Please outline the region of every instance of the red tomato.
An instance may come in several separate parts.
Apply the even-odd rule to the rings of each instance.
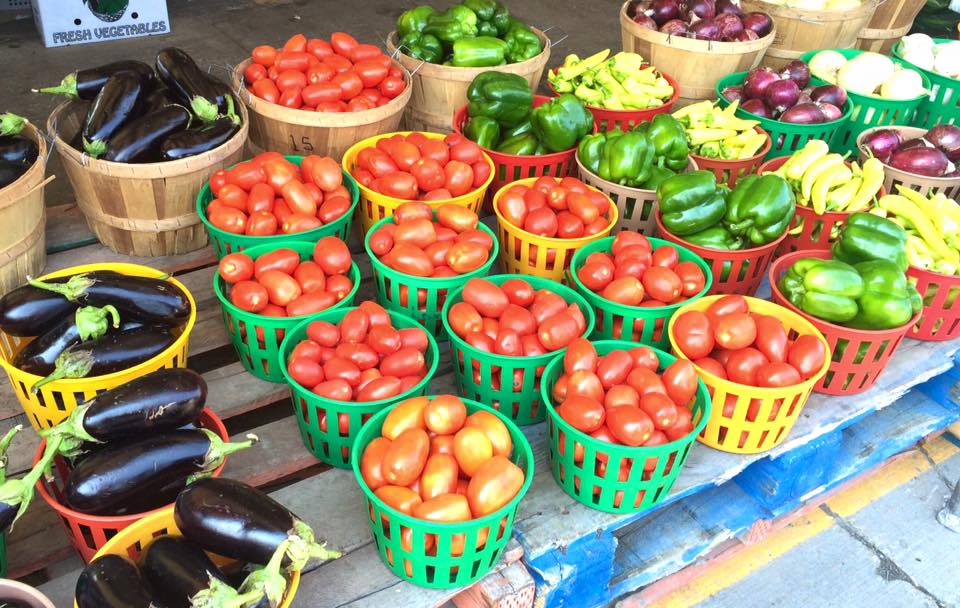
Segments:
[[[301,89],[307,85],[307,80],[304,72],[296,70],[286,70],[279,73],[275,82],[278,88],[279,88],[283,91],[296,88]]]
[[[690,359],[697,359],[708,356],[713,349],[715,343],[714,334],[712,330],[710,320],[705,313],[698,311],[687,311],[676,317],[674,323],[673,334],[680,351]]]
[[[556,236],[558,228],[557,215],[549,208],[545,206],[531,210],[527,213],[522,225],[523,230],[539,236],[543,236],[552,238]]]
[[[584,225],[581,219],[572,213],[566,211],[562,211],[557,214],[557,236],[559,238],[578,238],[584,235]]]
[[[633,366],[633,358],[625,351],[619,350],[615,350],[600,358],[597,368],[597,375],[604,389],[609,389],[614,386],[625,382],[627,377]]]
[[[627,375],[627,384],[635,390],[642,397],[651,393],[658,393],[666,396],[666,389],[660,376],[655,372],[643,367],[636,367]]]
[[[449,154],[449,146],[442,140],[430,138],[419,143],[413,142],[420,150],[422,158],[430,158],[437,161],[441,166],[445,166],[450,159]]]
[[[256,63],[251,63],[245,68],[243,73],[245,82],[249,85],[261,79],[267,78],[267,68],[260,64]]]
[[[310,66],[306,72],[307,88],[312,85],[324,83],[329,83],[336,73],[336,70],[328,64],[320,62],[319,64]],[[338,86],[335,99],[328,99],[328,101],[336,101],[340,99],[340,93]],[[306,93],[304,93],[304,98],[306,102]]]
[[[320,39],[313,38],[315,39],[309,39],[306,45],[306,51],[319,58],[320,60],[334,53],[330,42]]]
[[[493,456],[493,444],[481,428],[471,426],[467,426],[458,431],[454,438],[454,455],[463,473],[469,476],[476,474],[483,464]]]
[[[449,152],[451,160],[459,161],[467,164],[472,165],[483,160],[481,148],[475,142],[468,140],[463,141],[451,146]]]
[[[385,57],[382,52],[377,46],[369,44],[359,44],[349,49],[348,58],[356,64],[375,59],[378,57]]]
[[[653,349],[647,346],[639,346],[631,349],[628,352],[633,360],[635,367],[642,367],[655,372],[659,369],[659,360]]]
[[[397,226],[393,236],[395,243],[399,244],[406,243],[417,247],[423,249],[437,241],[435,225],[431,220],[425,219],[416,219],[399,223]]]
[[[418,183],[415,177],[409,173],[401,171],[397,171],[378,179],[379,189],[381,193],[391,197],[406,200],[415,200],[418,193]]]
[[[392,442],[391,446],[387,449],[382,462],[382,467],[384,478],[387,482],[395,485],[404,486],[410,485],[420,476],[429,454],[430,440],[426,432],[418,428],[411,428],[399,434]]]
[[[691,409],[686,408],[678,408],[678,415],[676,423],[670,428],[663,431],[666,436],[668,441],[675,441],[685,437],[693,432],[694,428]]]
[[[331,275],[327,279],[326,291],[333,294],[338,301],[342,300],[353,288],[353,283],[351,279],[345,275]]]
[[[598,219],[599,215],[597,208],[587,195],[579,193],[569,193],[566,197],[566,203],[568,208],[571,212],[582,220],[585,225],[590,223]]]
[[[682,281],[682,295],[689,298],[697,294],[704,289],[706,282],[706,278],[702,270],[696,263],[689,261],[686,261],[677,263],[673,270]]]
[[[317,291],[309,293],[304,293],[289,303],[286,308],[286,312],[288,316],[303,316],[325,310],[333,306],[338,300],[335,294],[328,291]]]
[[[751,316],[755,322],[756,330],[756,342],[755,347],[759,350],[772,362],[785,362],[787,356],[788,338],[787,333],[782,323],[774,317],[752,312]]]
[[[248,194],[243,189],[236,185],[228,183],[221,188],[218,198],[225,206],[244,211],[247,209]]]
[[[478,518],[491,514],[512,501],[524,484],[524,472],[504,455],[495,455],[480,466],[475,472],[468,485],[467,496],[472,516]]]
[[[322,62],[330,66],[339,74],[347,71],[352,68],[352,62],[347,58],[337,54],[332,55],[324,58]]]
[[[473,306],[481,315],[495,318],[499,317],[510,303],[506,293],[498,286],[485,278],[471,278],[464,286],[461,294],[463,301]]]
[[[259,279],[263,273],[273,270],[282,272],[286,274],[293,274],[300,263],[300,256],[295,250],[287,248],[282,248],[260,255],[254,262],[254,270],[255,276]]]
[[[344,274],[349,271],[352,263],[351,255],[349,250],[344,242],[335,236],[322,237],[316,244],[313,253],[313,259],[323,270],[327,275],[338,274]]]
[[[591,398],[576,395],[567,397],[556,409],[561,418],[576,429],[588,433],[595,431],[603,425],[606,416],[606,412],[601,403]]]
[[[557,315],[546,320],[540,324],[537,330],[537,336],[543,347],[549,351],[558,350],[566,346],[581,333],[578,323],[570,313],[565,312]]]
[[[678,414],[676,405],[669,396],[656,392],[652,392],[641,396],[640,409],[648,415],[657,429],[670,428],[676,422]]]
[[[465,194],[471,190],[473,186],[473,171],[471,165],[455,160],[451,160],[444,166],[445,180],[444,185],[451,193],[455,197]]]
[[[242,310],[249,312],[260,312],[269,304],[269,297],[267,291],[264,286],[257,282],[248,280],[244,280],[238,282],[231,287],[230,292],[230,300],[233,305]]]
[[[675,301],[680,297],[683,287],[681,279],[674,271],[669,268],[655,265],[649,268],[643,273],[642,284],[648,295],[652,298],[659,301],[667,303],[671,303]]]
[[[265,211],[261,211],[250,214],[245,229],[245,234],[255,236],[268,236],[276,234],[278,230],[278,222],[276,217],[273,213]]]
[[[322,224],[319,219],[311,215],[297,214],[291,214],[282,220],[281,231],[287,234],[291,234],[295,233],[304,232],[320,227]]]
[[[394,210],[392,217],[397,225],[410,221],[421,220],[432,220],[433,216],[433,209],[428,205],[421,202],[408,202],[400,205]]]
[[[441,206],[437,210],[436,215],[438,223],[459,233],[463,232],[467,230],[476,229],[479,221],[477,214],[467,208],[457,205],[450,204]]]
[[[474,306],[465,302],[457,302],[450,307],[448,314],[448,322],[453,330],[458,336],[463,337],[472,332],[480,332],[482,329],[482,318],[480,314]],[[501,319],[501,326],[503,322]]]
[[[517,332],[521,337],[535,334],[537,330],[537,321],[529,311],[511,303],[504,311],[499,320],[501,328],[506,328]]]
[[[501,288],[507,296],[510,302],[516,306],[525,307],[529,306],[533,303],[535,295],[535,291],[527,281],[517,278],[512,278],[505,281],[501,284]]]
[[[353,67],[353,71],[356,72],[365,88],[370,88],[378,86],[383,79],[387,76],[388,68],[377,61],[368,59],[356,62]]]
[[[250,257],[243,253],[231,253],[221,258],[218,268],[219,274],[224,281],[231,284],[251,279],[254,273],[254,264]]]
[[[705,371],[722,379],[726,379],[727,377],[725,368],[720,362],[710,356],[694,360],[693,363]]]
[[[695,367],[689,360],[678,359],[668,367],[661,376],[668,395],[677,406],[684,406],[689,404],[694,397],[698,386],[698,378]]]
[[[313,389],[318,384],[324,380],[323,368],[318,362],[304,358],[291,358],[287,365],[287,371],[295,382],[309,389]]]
[[[402,348],[396,352],[386,356],[380,361],[379,370],[386,376],[404,377],[419,373],[425,367],[425,357],[419,350],[412,348]]]
[[[351,201],[345,197],[339,196],[327,198],[318,208],[317,216],[324,224],[328,224],[341,217],[348,212],[351,206]]]
[[[275,270],[269,270],[259,274],[257,280],[263,285],[267,292],[270,302],[278,306],[286,306],[296,299],[302,294],[302,290],[300,286],[293,277],[284,272]]]
[[[357,162],[360,167],[369,170],[376,178],[380,178],[398,171],[398,167],[391,157],[383,151],[376,148],[365,148],[358,153]]]
[[[446,258],[447,264],[454,272],[461,274],[469,273],[483,266],[489,260],[489,251],[480,245],[473,242],[458,242],[451,246]]]
[[[622,277],[614,280],[605,286],[600,293],[600,296],[605,299],[628,306],[638,306],[644,298],[644,286],[641,281],[633,277]]]
[[[332,78],[330,82],[340,87],[342,100],[350,100],[358,96],[363,88],[363,83],[358,75],[355,72],[349,71],[339,73]]]
[[[349,57],[351,50],[358,46],[359,42],[353,37],[347,33],[338,31],[333,33],[330,38],[330,44],[334,52],[339,55],[345,57]],[[401,485],[408,485],[406,484],[398,484]]]
[[[239,210],[229,207],[226,207],[216,210],[209,215],[210,222],[216,227],[227,232],[238,234],[243,234],[245,230],[247,218],[246,214]]]
[[[419,150],[415,145],[405,141],[397,141],[392,146],[389,155],[401,171],[411,171],[412,167],[422,158]]]
[[[729,358],[725,366],[727,374],[729,380],[740,384],[755,385],[757,372],[760,367],[768,363],[766,357],[757,349],[751,347],[747,347],[730,352]]]
[[[382,80],[379,86],[380,93],[387,99],[394,99],[402,93],[406,86],[405,82],[402,76],[388,76]]]
[[[269,67],[273,65],[276,59],[277,51],[274,47],[267,45],[261,45],[254,48],[251,55],[254,63],[261,65],[265,67]]]
[[[278,53],[274,65],[279,73],[288,70],[296,70],[304,73],[310,65],[312,56],[304,51],[293,51],[285,50]]]
[[[474,178],[472,186],[475,189],[480,187],[488,181],[491,177],[492,169],[489,163],[485,159],[474,163],[471,166],[473,172]]]
[[[737,312],[745,313],[749,312],[747,303],[743,296],[737,295],[728,295],[720,298],[713,302],[708,308],[706,312],[712,323],[715,323],[718,318],[730,313]]]
[[[271,103],[278,103],[280,96],[280,91],[274,82],[266,77],[253,83],[252,90],[255,95]]]
[[[798,371],[802,379],[806,380],[817,374],[822,367],[827,355],[826,349],[820,339],[811,335],[800,335],[790,347],[786,361]]]
[[[564,370],[568,374],[577,371],[587,371],[592,373],[596,372],[599,359],[597,352],[592,343],[588,340],[584,338],[575,338],[568,346],[563,358]]]
[[[433,271],[433,266],[429,258],[423,250],[416,246],[404,243],[396,243],[392,249],[384,256],[382,257],[382,261],[388,266],[405,274],[423,277],[430,277]]]
[[[717,345],[728,350],[736,350],[752,345],[757,336],[757,329],[754,319],[748,313],[735,312],[719,317],[714,324],[714,337]]]
[[[499,195],[498,208],[501,214],[506,221],[511,224],[518,227],[524,227],[528,213],[527,205],[524,199],[523,194],[512,189]]]
[[[600,293],[613,281],[613,266],[595,262],[588,262],[581,267],[577,272],[577,277],[586,287],[592,291]]]
[[[785,362],[771,362],[759,367],[756,371],[756,385],[763,387],[778,387],[791,386],[802,383],[802,379],[800,373],[791,365]]]
[[[385,224],[368,235],[368,243],[371,250],[374,254],[381,257],[390,251],[394,244],[393,236],[396,226],[395,224]]]
[[[673,246],[665,245],[658,248],[652,252],[652,265],[671,269],[675,268],[679,261],[677,251]]]
[[[301,97],[305,105],[318,108],[321,104],[340,101],[342,92],[339,86],[330,82],[321,81],[309,84],[301,90]]]
[[[640,401],[640,395],[635,389],[628,385],[624,384],[620,384],[612,387],[607,391],[604,397],[604,407],[607,409],[620,406],[639,407]]]
[[[654,431],[654,425],[647,413],[638,408],[627,406],[617,406],[606,409],[606,425],[611,435],[622,444],[630,446],[636,446],[643,445],[650,437]]]
[[[283,47],[284,51],[302,52],[306,50],[307,40],[303,34],[296,34],[287,40]]]

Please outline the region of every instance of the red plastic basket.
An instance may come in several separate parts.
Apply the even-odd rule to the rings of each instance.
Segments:
[[[66,506],[63,500],[63,492],[70,469],[65,459],[59,456],[55,459],[54,478],[48,481],[42,478],[37,482],[36,491],[51,508],[57,513],[72,544],[84,562],[88,564],[100,548],[120,531],[149,515],[156,513],[170,506],[162,507],[152,511],[121,516],[101,516],[84,514],[73,510]],[[230,439],[226,428],[220,418],[207,407],[201,411],[198,422],[200,427],[213,431],[225,441]],[[34,465],[39,462],[47,443],[43,440],[37,450],[34,461]],[[226,462],[212,472],[213,477],[219,476]]]
[[[746,159],[734,160],[729,160],[707,157],[696,154],[691,154],[700,169],[711,170],[715,175],[718,183],[725,183],[728,187],[733,188],[737,180],[742,177],[759,172],[762,165],[764,156],[768,153],[772,145],[772,139],[766,131],[759,126],[755,126],[755,131],[767,135],[765,145],[755,155]]]
[[[919,321],[910,329],[910,337],[921,340],[934,341],[946,341],[960,336],[960,285],[960,276],[942,274],[911,266],[907,269],[907,276],[915,281],[915,285],[924,302]]]
[[[710,266],[714,281],[707,295],[728,294],[754,295],[763,279],[767,269],[774,257],[774,253],[784,237],[762,246],[749,249],[735,250],[726,250],[702,247],[688,242],[668,231],[663,224],[659,210],[655,213],[658,235],[662,238],[670,242],[683,246],[705,260]]]
[[[615,110],[587,105],[587,109],[592,113],[600,131],[612,131],[618,129],[625,131],[629,130],[641,122],[648,121],[658,114],[670,112],[671,108],[680,96],[680,85],[673,77],[661,71],[657,70],[672,87],[674,91],[673,96],[658,107],[639,110]],[[553,96],[560,96],[548,80],[547,85]],[[643,68],[649,67],[649,64],[643,64]]]
[[[886,330],[857,330],[830,323],[812,316],[795,307],[778,289],[777,280],[800,258],[811,258],[828,259],[832,257],[829,250],[807,250],[790,253],[779,258],[771,265],[769,273],[772,300],[804,317],[823,334],[829,345],[831,360],[827,373],[818,381],[814,388],[816,392],[838,395],[857,394],[872,387],[906,334],[916,323],[921,313],[903,326]]]

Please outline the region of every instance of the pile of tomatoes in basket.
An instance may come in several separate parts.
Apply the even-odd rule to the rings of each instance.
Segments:
[[[423,379],[430,366],[425,356],[430,344],[426,332],[420,328],[395,328],[390,316],[384,308],[372,301],[364,301],[357,307],[348,310],[338,323],[321,320],[311,321],[307,327],[307,337],[295,346],[286,362],[288,374],[299,384],[326,399],[347,402],[377,401],[394,397],[410,390]],[[349,417],[345,415],[339,424],[349,424]]]
[[[351,112],[369,110],[386,104],[401,94],[406,87],[403,70],[399,67],[375,45],[362,44],[345,32],[334,32],[329,41],[297,34],[292,37],[279,49],[264,44],[253,49],[250,63],[242,74],[249,91],[261,99],[290,108],[324,112]]]
[[[507,222],[528,232],[543,237],[570,239],[585,237],[602,232],[611,224],[608,218],[611,205],[610,199],[602,193],[589,187],[578,179],[571,177],[557,178],[545,176],[538,179],[530,186],[515,184],[498,195],[498,212]]]
[[[248,161],[242,162],[227,170],[219,170],[211,176],[209,185],[214,198],[207,206],[205,212],[208,219],[214,226],[229,233],[256,236],[266,236],[304,232],[332,222],[344,216],[351,208],[351,194],[343,184],[343,175],[339,163],[331,158],[312,155],[304,157],[299,167],[276,152],[265,152]]]
[[[406,135],[397,134],[379,139],[375,145],[361,149],[357,155],[355,166],[351,171],[354,178],[363,186],[373,191],[396,199],[432,201],[446,200],[464,195],[483,186],[491,176],[492,168],[491,163],[477,144],[458,134],[450,134],[443,138],[430,137],[418,131]]]

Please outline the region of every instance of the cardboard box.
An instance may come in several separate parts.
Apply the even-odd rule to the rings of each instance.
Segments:
[[[46,47],[54,47],[170,33],[170,27],[166,0],[33,0],[32,4],[35,22]]]

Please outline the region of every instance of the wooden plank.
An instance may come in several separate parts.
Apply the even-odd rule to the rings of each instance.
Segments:
[[[217,261],[212,247],[208,246],[193,252],[180,255],[157,257],[136,257],[119,254],[112,251],[100,244],[96,243],[53,254],[48,257],[44,273],[84,264],[114,262],[136,263],[159,269],[169,273],[177,273],[213,264]]]
[[[47,207],[46,234],[46,247],[48,254],[56,253],[96,243],[97,239],[88,226],[77,204],[71,203]]]

